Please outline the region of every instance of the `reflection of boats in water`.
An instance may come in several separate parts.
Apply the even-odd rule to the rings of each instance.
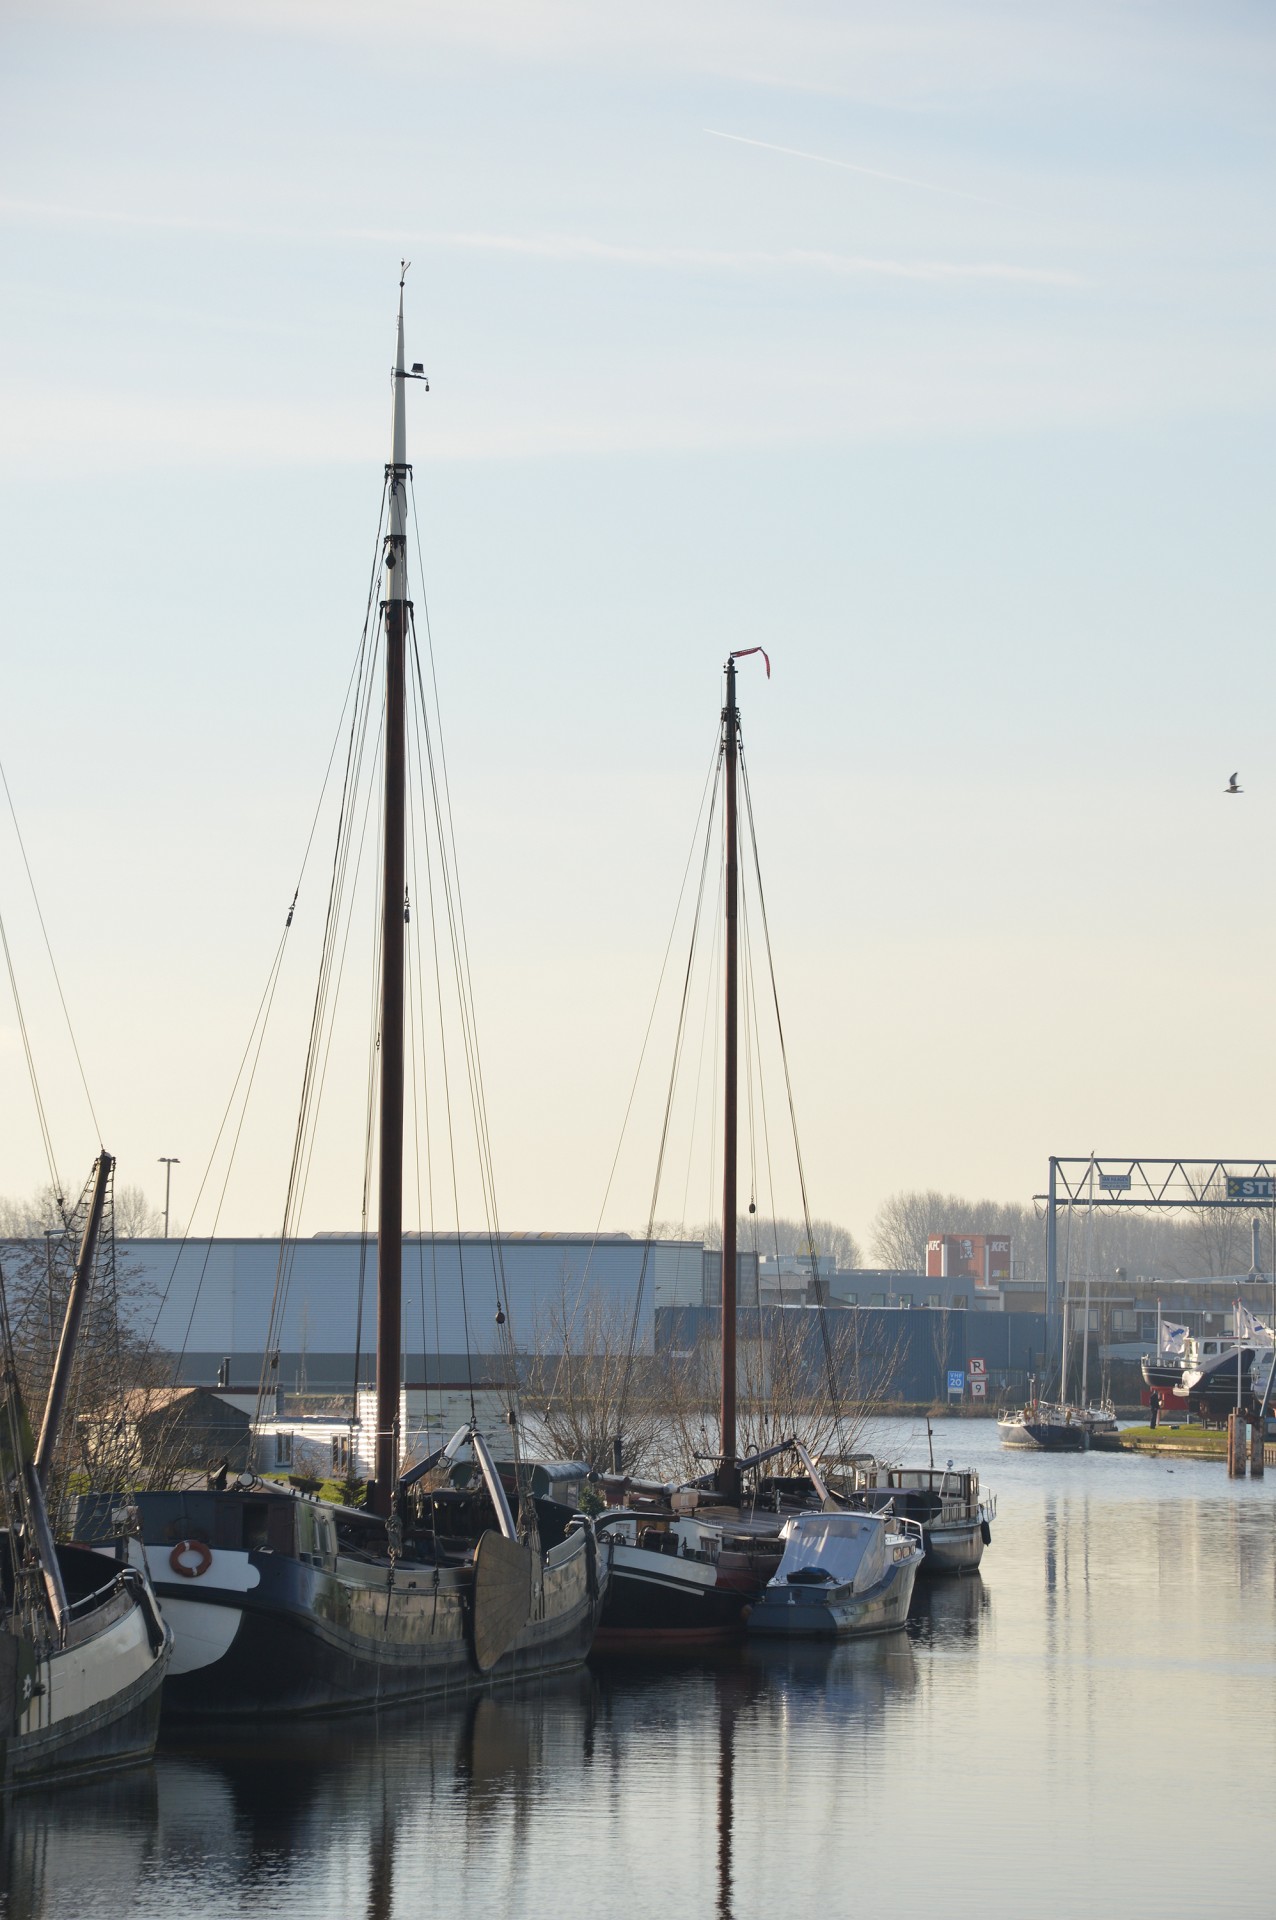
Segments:
[[[815,1710],[840,1719],[879,1713],[889,1702],[913,1691],[917,1684],[917,1669],[911,1633],[848,1640],[763,1638],[748,1641],[743,1656],[748,1666],[765,1682],[765,1698],[786,1708],[799,1702],[804,1716]]]
[[[961,1581],[923,1582],[918,1584],[910,1614],[909,1633],[918,1644],[927,1645],[938,1639],[971,1638],[978,1634],[991,1605],[991,1596],[981,1574],[977,1571]]]
[[[6,1802],[0,1828],[0,1911],[16,1920],[36,1920],[37,1916],[78,1916],[85,1911],[86,1889],[110,1887],[116,1912],[125,1913],[151,1853],[157,1820],[157,1775],[154,1767],[142,1767],[35,1794],[18,1795]]]
[[[357,1914],[364,1920],[473,1907],[498,1912],[643,1911],[614,1878],[573,1896],[552,1885],[595,1835],[601,1874],[619,1875],[635,1844],[648,1856],[671,1792],[697,1828],[703,1903],[678,1910],[714,1912],[713,1896],[736,1883],[746,1835],[764,1833],[774,1801],[773,1755],[833,1755],[877,1741],[891,1709],[912,1699],[919,1673],[908,1634],[865,1642],[740,1643],[693,1662],[660,1659],[497,1690],[429,1711],[407,1706],[339,1721],[316,1720],[283,1734],[241,1724],[182,1725],[161,1746],[153,1771],[23,1800],[8,1813],[3,1845],[15,1919],[81,1920],[84,1887],[110,1890],[93,1913],[252,1913]]]

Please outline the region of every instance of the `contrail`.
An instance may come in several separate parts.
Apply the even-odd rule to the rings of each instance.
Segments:
[[[881,180],[991,205],[1001,204],[983,196],[948,187],[862,166],[827,156],[712,129],[704,129],[710,136],[794,157],[800,158]]]

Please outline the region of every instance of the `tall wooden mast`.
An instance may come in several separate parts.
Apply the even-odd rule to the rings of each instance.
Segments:
[[[406,452],[403,280],[401,276],[393,392],[392,460],[386,471],[389,494],[389,531],[385,539],[383,615],[385,654],[384,805],[381,948],[377,1339],[377,1418],[374,1507],[387,1517],[392,1509],[400,1455],[404,1059],[406,640],[411,609],[407,588],[406,533],[408,468]]]
[[[721,1300],[722,1375],[721,1386],[721,1457],[717,1489],[733,1505],[739,1500],[740,1476],[737,1461],[736,1409],[737,1335],[737,1088],[738,1071],[737,1018],[738,931],[737,770],[739,719],[736,698],[736,656],[730,655],[726,664],[726,702],[723,712],[723,747],[725,762],[725,924],[724,1141]]]

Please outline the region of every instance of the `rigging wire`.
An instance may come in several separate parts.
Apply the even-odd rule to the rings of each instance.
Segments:
[[[695,909],[675,1033],[673,1056],[664,1109],[644,1245],[617,1405],[617,1425],[622,1432],[632,1379],[646,1278],[650,1261],[653,1231],[672,1120],[675,1094],[686,1033],[686,1027],[696,955],[700,944],[704,897],[714,837],[719,780],[715,779],[706,823]],[[715,756],[715,769],[720,762],[720,756]]]
[[[482,1073],[472,975],[451,800],[446,747],[428,600],[424,585],[425,572],[416,507],[414,484],[409,488],[422,584],[421,595],[445,808],[439,819],[440,861],[446,873],[449,856],[456,879],[456,906],[460,940],[458,987],[464,1004],[468,1006],[467,1051],[472,1043],[476,1095],[476,1126],[481,1136],[480,1164],[486,1173],[491,1218],[489,1224],[498,1306],[498,1326],[503,1326],[507,1365],[513,1368],[515,1352],[508,1282],[504,1268],[491,1141]],[[426,706],[414,614],[412,618],[413,653],[423,714]],[[443,830],[444,816],[447,830],[445,842]],[[433,782],[433,757],[429,764]]]
[[[762,1076],[761,1036],[756,987],[756,969],[753,964],[749,914],[748,865],[741,869],[741,913],[742,947],[747,957],[745,980],[745,1036],[752,1029],[754,1043],[753,1052],[759,1078],[758,1110],[761,1116],[764,1160],[766,1169],[772,1243],[775,1256],[777,1277],[780,1273],[780,1252],[768,1110]],[[783,1284],[781,1279],[781,1309],[772,1324],[778,1329],[780,1354],[785,1378],[791,1380],[795,1377],[788,1319],[783,1309]],[[766,1326],[759,1308],[759,1330],[765,1340]],[[751,1139],[751,1161],[755,1161],[756,1143]]]
[[[795,1156],[807,1241],[814,1259],[815,1242],[812,1228],[806,1177],[797,1124],[796,1109],[779,998],[765,893],[762,881],[751,789],[743,746],[741,741],[740,765],[764,943]],[[841,1399],[822,1290],[817,1284],[817,1312],[825,1363],[827,1386],[833,1415],[835,1442],[839,1453],[843,1452]]]
[[[102,1131],[98,1121],[52,947],[5,770],[0,761],[0,782],[3,786],[27,878],[76,1063],[96,1137],[101,1141]],[[55,1173],[54,1184],[60,1196],[61,1189]],[[8,961],[8,943],[6,938],[4,944]],[[25,1041],[25,1024],[20,1020]],[[41,1113],[42,1131],[45,1124]]]
[[[614,1181],[662,993],[689,878],[700,842],[700,829],[707,802],[712,804],[719,754],[719,743],[717,729],[685,864],[634,1073],[630,1086],[619,1135],[576,1297],[564,1330],[563,1345],[549,1397],[551,1402],[556,1398],[566,1357],[568,1353],[601,1233],[602,1223]]]
[[[31,1042],[22,1001],[19,991],[4,919],[0,913],[0,942],[3,946],[7,969],[45,1156],[58,1206],[63,1206],[62,1184],[57,1169],[49,1124],[40,1091]]]
[[[467,946],[446,765],[440,737],[439,764],[436,768],[414,621],[412,625],[413,655],[421,727],[439,847],[439,880],[444,899],[457,993],[458,1019],[470,1097],[481,1190],[497,1305],[496,1319],[505,1366],[507,1412],[512,1415],[515,1365],[509,1297],[501,1246],[492,1151],[479,1047],[472,978]]]
[[[212,1173],[217,1152],[235,1105],[236,1095],[251,1055],[252,1061],[213,1224],[214,1234],[224,1203],[273,1006],[288,937],[308,867],[337,752],[345,727],[345,717],[353,702],[357,715],[360,688],[365,676],[376,576],[374,563],[361,632],[303,850],[293,896],[223,1114],[191,1210],[192,1220]],[[151,1348],[191,1232],[189,1223],[182,1236],[144,1347]],[[174,1360],[179,1367],[188,1342],[212,1252],[210,1234],[194,1293],[183,1340]],[[384,485],[376,532],[378,551],[386,507],[386,495]],[[346,780],[351,772],[347,753]],[[352,713],[352,738],[355,723]]]
[[[340,824],[326,919],[323,954],[317,983],[280,1240],[275,1287],[258,1392],[259,1411],[268,1391],[268,1377],[277,1360],[296,1254],[296,1239],[317,1136],[318,1111],[326,1078],[335,1027],[335,1017],[353,921],[356,887],[344,892],[356,816],[353,804]],[[376,783],[370,779],[365,796],[354,872],[360,871]],[[356,798],[366,742],[369,705],[365,701],[351,800]],[[379,763],[383,736],[384,708],[374,744],[374,765]],[[337,948],[343,898],[347,907],[339,954]],[[374,947],[379,938],[380,914],[374,914]]]
[[[436,1365],[442,1352],[433,1176],[433,1138],[430,1122],[430,1086],[426,1045],[425,976],[421,950],[420,917],[418,912],[409,946],[409,967],[415,959],[411,977],[415,982],[415,998],[409,985],[407,998],[414,1022],[414,1035],[419,1031],[419,1054],[422,1081],[421,1101],[425,1122],[425,1150],[426,1198],[425,1215],[429,1222],[430,1261]],[[414,1175],[417,1199],[418,1241],[418,1278],[422,1331],[422,1356],[427,1424],[429,1412],[428,1351],[424,1251],[425,1231],[421,1200],[421,1148],[417,1124],[416,1080],[413,1076]],[[418,855],[416,809],[409,810],[413,894],[419,902],[421,898]],[[414,729],[408,743],[417,745],[416,773],[421,776],[419,742]],[[428,834],[423,831],[424,851],[428,879],[429,855]],[[440,1378],[438,1407],[440,1428],[443,1415],[442,1382]],[[408,778],[412,776],[413,765],[410,751],[407,757]],[[411,1057],[418,1058],[415,1040]]]
[[[433,963],[435,1014],[438,1025],[443,1104],[446,1125],[453,1213],[456,1228],[459,1290],[466,1358],[466,1382],[472,1422],[477,1419],[468,1291],[465,1269],[465,1248],[460,1223],[459,1181],[453,1119],[452,1074],[449,1066],[436,893],[436,876],[433,864],[427,861],[426,872]],[[413,628],[413,655],[416,671],[415,686],[419,696],[412,709],[419,766],[422,758],[421,728],[425,724],[418,655]],[[447,902],[444,876],[441,870],[437,880]],[[426,756],[428,760],[428,725],[426,731]],[[436,827],[438,822],[436,790]]]

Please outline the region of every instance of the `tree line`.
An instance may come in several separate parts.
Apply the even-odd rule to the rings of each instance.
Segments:
[[[69,1197],[59,1195],[50,1183],[27,1198],[0,1197],[0,1240],[39,1240],[47,1233],[59,1233],[64,1226],[66,1210],[74,1203]],[[115,1230],[119,1238],[160,1237],[164,1229],[163,1210],[151,1204],[141,1187],[135,1186],[116,1186],[114,1193]]]
[[[1058,1217],[1058,1270],[1108,1279],[1120,1268],[1130,1276],[1188,1279],[1247,1273],[1252,1259],[1251,1219],[1259,1222],[1259,1266],[1269,1274],[1274,1270],[1272,1212],[1252,1214],[1247,1208],[1184,1207],[1172,1213],[1148,1212],[1132,1207],[1063,1210]],[[924,1273],[927,1238],[936,1232],[1007,1237],[1013,1242],[1014,1278],[1044,1286],[1046,1266],[1046,1216],[1044,1204],[971,1199],[934,1190],[904,1189],[886,1198],[875,1216],[869,1232],[870,1247],[880,1266]]]

